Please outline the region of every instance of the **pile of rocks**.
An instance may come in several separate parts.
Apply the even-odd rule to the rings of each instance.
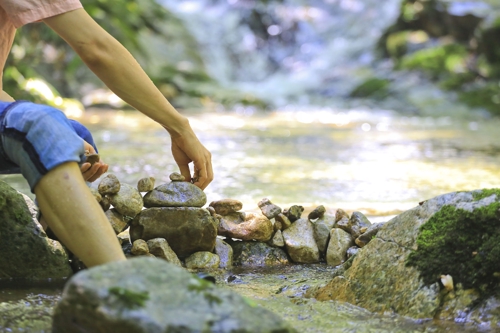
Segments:
[[[297,263],[315,263],[325,260],[328,265],[335,266],[342,264],[375,236],[382,224],[372,224],[361,212],[355,212],[350,216],[340,208],[333,214],[327,214],[324,206],[319,206],[310,213],[307,218],[302,218],[304,207],[295,205],[283,210],[266,198],[259,202],[260,213],[242,212],[242,203],[233,199],[227,199],[211,202],[207,209],[202,208],[206,203],[206,196],[199,188],[184,180],[183,176],[177,173],[170,174],[171,183],[154,187],[154,178],[143,178],[138,183],[137,188],[119,182],[114,175],[107,175],[93,192],[103,208],[123,247],[126,254],[132,256],[157,256],[177,265],[182,266],[181,258],[186,267],[194,269],[228,268],[234,265],[249,266],[269,266],[287,264],[291,261]],[[142,199],[141,192],[147,192]]]

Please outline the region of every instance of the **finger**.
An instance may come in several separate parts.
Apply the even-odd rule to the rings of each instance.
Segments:
[[[206,184],[208,179],[207,172],[206,163],[201,164],[203,165],[195,164],[195,169],[197,172],[197,174],[198,178],[194,184],[203,190],[208,184]]]
[[[86,172],[90,169],[92,165],[89,163],[83,163],[80,168],[82,173],[82,174]]]
[[[98,170],[100,166],[100,164],[101,163],[97,162],[90,168],[85,172],[83,174],[83,178],[87,181],[91,182],[93,181],[92,179]]]
[[[178,164],[180,172],[184,176],[185,180],[186,181],[191,182],[191,177],[189,165],[185,164]]]
[[[100,177],[101,177],[104,172],[105,174],[105,170],[107,170],[107,165],[103,163],[99,163],[98,167],[95,173],[89,179],[90,182],[94,182],[96,180]]]

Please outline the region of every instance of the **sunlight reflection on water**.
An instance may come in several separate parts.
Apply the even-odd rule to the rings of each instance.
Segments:
[[[404,117],[385,111],[371,113],[365,110],[337,111],[320,110],[316,112],[285,111],[266,113],[222,113],[200,112],[187,114],[200,139],[213,154],[215,180],[206,190],[208,201],[229,197],[243,201],[245,210],[257,209],[256,203],[265,196],[283,207],[293,204],[301,204],[308,207],[323,204],[327,209],[340,208],[348,210],[360,210],[372,215],[394,214],[417,205],[421,201],[447,192],[497,186],[499,177],[500,147],[496,141],[499,119],[477,120],[473,124],[448,117],[434,118]],[[90,110],[81,120],[93,133],[103,159],[110,164],[110,170],[124,182],[135,185],[141,177],[155,176],[158,184],[170,181],[167,176],[177,169],[170,152],[170,141],[166,132],[159,126],[137,112]],[[20,176],[2,176],[10,183],[26,193],[27,187]]]

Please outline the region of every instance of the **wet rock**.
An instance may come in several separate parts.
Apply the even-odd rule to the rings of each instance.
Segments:
[[[162,184],[144,196],[144,207],[202,207],[206,202],[206,195],[200,188],[188,182],[182,181],[173,181],[167,184]]]
[[[214,269],[218,268],[220,263],[220,259],[218,255],[207,251],[197,252],[185,259],[186,268],[191,269]]]
[[[274,232],[281,231],[283,228],[282,223],[279,221],[275,221],[275,223],[273,225]]]
[[[369,226],[371,224],[368,220],[362,213],[358,212],[354,212],[349,220],[344,214],[337,222],[336,226],[351,234],[352,237],[355,238],[359,237],[361,234],[361,228]]]
[[[36,211],[34,203],[27,197],[20,194],[14,189],[4,182],[0,180],[0,233],[1,237],[0,246],[0,278],[17,278],[38,279],[70,277],[73,273],[68,260],[68,256],[60,243],[47,237],[41,226],[36,219]],[[32,207],[31,211],[26,202]]]
[[[330,240],[328,244],[327,252],[326,257],[327,264],[331,266],[337,266],[343,263],[347,258],[347,251],[353,244],[353,239],[351,235],[343,230],[338,228],[331,229]]]
[[[121,214],[115,209],[112,209],[107,211],[106,210],[105,214],[113,229],[117,235],[123,231],[127,228],[128,224],[127,220],[125,220],[124,216]]]
[[[149,253],[149,249],[147,244],[146,241],[142,240],[143,239],[138,239],[133,242],[131,252],[134,255],[145,255]]]
[[[98,186],[98,191],[101,195],[114,194],[118,193],[120,191],[121,185],[117,177],[113,174],[107,174],[101,181]]]
[[[500,190],[494,189],[468,192],[456,192],[442,195],[424,202],[420,205],[397,216],[382,226],[375,238],[363,247],[354,258],[352,265],[344,274],[342,278],[336,277],[320,290],[316,296],[319,300],[336,300],[348,302],[375,312],[392,312],[414,318],[435,318],[440,316],[440,310],[451,306],[453,313],[463,313],[462,322],[469,320],[466,314],[470,311],[467,301],[450,304],[445,295],[455,292],[446,291],[439,281],[440,275],[451,275],[456,285],[461,284],[464,290],[473,289],[480,293],[490,280],[490,286],[498,285],[498,281],[494,279],[494,273],[498,268],[498,258],[491,252],[479,261],[475,259],[474,252],[480,253],[481,249],[488,244],[499,244],[498,232],[493,232],[493,228],[498,228],[498,212],[500,208]],[[497,322],[500,318],[498,313],[481,314],[481,318]],[[498,300],[497,294],[492,290],[484,294]],[[485,304],[483,300],[474,306],[476,310]],[[448,316],[450,311],[446,310],[443,316]]]
[[[218,235],[245,240],[268,241],[272,236],[274,228],[271,221],[261,214],[247,213],[233,213],[223,216],[222,215],[218,228]]]
[[[164,332],[180,332],[191,333],[209,331],[222,333],[239,332],[285,333],[294,332],[282,319],[261,307],[252,306],[242,297],[226,289],[218,287],[194,276],[185,270],[159,259],[149,258],[134,258],[130,260],[98,266],[79,273],[66,284],[62,298],[55,309],[53,317],[53,333],[102,332],[128,332],[141,333]]]
[[[99,203],[103,210],[105,212],[109,210],[111,205],[111,201],[109,197],[105,195]]]
[[[335,217],[336,215],[336,222],[340,221],[341,219],[345,217],[345,219],[346,217],[348,221],[349,220],[349,216],[345,211],[341,209],[337,209],[336,213]]]
[[[359,252],[360,248],[356,246],[352,246],[348,248],[346,253],[347,257],[347,259],[348,259],[354,256]]]
[[[314,220],[323,217],[326,211],[325,207],[322,205],[321,205],[317,207],[310,213],[309,212],[308,219],[310,220]]]
[[[232,199],[224,199],[220,200],[211,202],[209,206],[214,209],[216,214],[223,215],[227,215],[240,211],[242,208],[242,204],[240,201]]]
[[[292,223],[291,222],[288,218],[288,217],[283,214],[278,214],[275,218],[276,222],[282,223],[281,224],[282,228],[280,229],[283,231],[290,227]]]
[[[185,177],[181,174],[177,172],[174,172],[169,175],[170,180],[173,182],[180,182],[185,181]]]
[[[154,188],[155,182],[155,178],[153,177],[145,177],[147,178],[143,178],[138,181],[137,188],[139,192],[148,192],[153,190]]]
[[[119,242],[122,246],[126,245],[131,244],[129,230],[128,228],[124,231],[123,231],[117,235]]]
[[[276,205],[272,203],[269,199],[265,198],[258,203],[258,206],[261,210],[263,215],[267,217],[268,219],[272,219],[282,212],[282,209]]]
[[[98,203],[100,203],[102,200],[102,196],[97,189],[93,188],[90,188],[89,187],[90,191]]]
[[[149,240],[155,238],[164,238],[177,255],[181,259],[200,251],[212,251],[215,245],[215,241],[217,234],[216,223],[213,218],[206,209],[190,207],[162,207],[160,208],[151,208],[143,210],[131,223],[130,232],[132,241],[139,239]]]
[[[219,256],[220,260],[219,268],[225,268],[227,269],[232,267],[233,265],[233,250],[231,246],[220,238],[217,238],[214,252]]]
[[[301,215],[304,210],[304,209],[302,206],[294,205],[289,208],[289,209],[284,211],[283,213],[289,220],[292,223],[301,218]]]
[[[289,228],[282,232],[285,242],[286,249],[292,260],[297,263],[314,263],[319,261],[319,251],[316,243],[314,239],[314,230],[311,222],[306,219],[299,219],[292,224]]]
[[[313,222],[314,234],[314,238],[315,240],[321,255],[325,256],[330,236],[330,232],[333,227],[335,223],[335,216],[328,215],[324,215]]]
[[[181,262],[173,250],[169,246],[167,241],[163,238],[155,238],[147,241],[147,245],[150,253],[157,257],[165,260],[168,262],[180,267],[183,267]]]
[[[289,264],[289,260],[287,254],[283,249],[272,247],[264,243],[260,242],[235,241],[230,243],[234,252],[233,263],[235,266],[254,267],[269,267]]]
[[[270,245],[276,247],[283,247],[285,246],[285,242],[281,230],[277,230],[279,231],[276,231],[273,237],[270,242]]]
[[[378,223],[371,225],[366,231],[366,232],[361,235],[357,238],[356,238],[355,242],[359,247],[363,247],[375,237],[378,232],[382,227],[385,223]]]
[[[133,218],[142,210],[143,206],[143,201],[142,197],[140,193],[137,189],[130,185],[126,184],[121,184],[119,192],[115,194],[109,195],[110,201],[114,208],[121,214],[127,217]]]

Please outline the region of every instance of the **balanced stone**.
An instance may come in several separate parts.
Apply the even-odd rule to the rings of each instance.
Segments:
[[[284,247],[285,245],[284,239],[281,230],[277,230],[279,231],[276,231],[271,241],[271,245],[277,247]]]
[[[288,218],[288,217],[283,214],[278,214],[275,218],[276,222],[280,222],[281,224],[281,229],[282,231],[285,230],[290,227],[292,223],[291,222]]]
[[[142,197],[140,193],[137,189],[130,185],[126,184],[122,184],[118,193],[108,196],[110,197],[110,201],[114,208],[121,214],[128,217],[134,217],[142,210],[143,206],[143,201]]]
[[[258,203],[258,206],[261,210],[263,215],[267,217],[268,219],[272,219],[282,212],[282,209],[276,205],[272,203],[269,199],[265,198]]]
[[[153,177],[147,177],[143,178],[138,181],[137,188],[139,192],[148,192],[154,189],[155,182],[155,178]]]
[[[341,209],[337,209],[336,212],[336,222],[340,221],[341,219],[345,217],[345,218],[349,219],[349,215],[343,210]]]
[[[308,219],[299,219],[292,224],[289,228],[283,231],[283,235],[287,251],[293,261],[297,263],[314,263],[318,262],[320,257],[318,248],[314,238],[314,232],[312,224]]]
[[[309,212],[308,219],[310,220],[314,220],[323,217],[326,211],[325,207],[322,205],[321,205],[317,207],[310,213]]]
[[[188,182],[173,181],[167,184],[163,184],[157,187],[153,190],[147,193],[144,197],[144,206],[149,208],[150,207],[201,207],[206,204],[207,199],[205,193],[198,187]]]
[[[118,234],[117,237],[119,241],[122,246],[127,246],[125,245],[131,244],[130,239],[129,229],[127,227],[127,229]]]
[[[101,195],[112,194],[118,193],[120,190],[121,185],[117,177],[113,174],[107,174],[101,181],[98,186],[98,190]]]
[[[220,288],[194,276],[185,270],[159,259],[140,257],[98,266],[79,273],[66,283],[61,300],[54,309],[52,333],[104,332],[139,333],[166,332],[181,332],[185,333],[206,332],[228,333],[233,332],[288,333],[295,332],[278,316],[259,306],[254,306],[242,297],[225,288]]]
[[[163,238],[155,238],[147,241],[147,245],[150,253],[156,257],[161,258],[177,266],[182,267],[182,264],[177,256],[173,250],[169,246],[167,241]]]
[[[169,175],[170,180],[173,182],[178,182],[185,181],[185,177],[181,174],[177,172],[174,172]]]
[[[1,237],[0,246],[0,278],[17,278],[40,279],[69,277],[73,273],[68,260],[68,256],[60,243],[47,237],[43,229],[34,216],[36,212],[35,206],[31,199],[20,194],[4,182],[0,180],[0,233]],[[31,212],[28,206],[32,207]]]
[[[227,215],[241,210],[243,205],[240,201],[232,199],[224,199],[220,200],[211,202],[209,206],[213,208],[217,214],[222,215]]]
[[[179,258],[184,258],[196,252],[203,251],[212,251],[215,245],[215,241],[217,234],[216,225],[214,219],[206,209],[191,207],[158,207],[143,210],[132,222],[130,229],[131,240],[141,239],[148,240],[155,238],[164,238]]]
[[[292,223],[301,218],[301,215],[304,210],[304,207],[297,205],[293,205],[287,210],[282,213],[292,222]]]
[[[218,227],[218,235],[245,240],[250,240],[267,241],[271,239],[274,229],[271,221],[261,214],[247,213],[234,213],[224,216],[222,216]]]
[[[385,223],[376,223],[368,227],[368,228],[365,233],[364,233],[358,237],[355,241],[356,245],[360,246],[358,247],[363,247],[375,237],[384,224]]]

